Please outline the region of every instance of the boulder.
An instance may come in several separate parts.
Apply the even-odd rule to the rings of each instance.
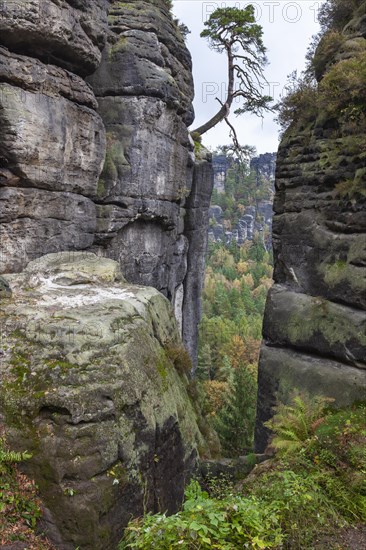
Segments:
[[[49,536],[60,550],[115,548],[129,519],[149,511],[176,512],[181,502],[185,483],[195,468],[199,451],[205,454],[205,443],[197,424],[199,417],[187,392],[190,363],[183,349],[171,305],[163,295],[153,288],[132,286],[123,280],[119,264],[109,259],[100,258],[90,253],[64,252],[45,256],[30,263],[22,273],[6,275],[13,289],[13,298],[2,310],[2,336],[0,416],[12,448],[31,451],[33,457],[23,465],[27,473],[37,481],[45,511],[44,526]]]

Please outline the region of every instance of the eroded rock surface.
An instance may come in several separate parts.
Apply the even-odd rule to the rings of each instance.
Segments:
[[[0,51],[0,92],[1,102],[0,119],[1,129],[0,133],[1,261],[0,272],[19,271],[31,260],[48,252],[84,249],[93,245],[96,223],[96,207],[92,199],[97,196],[98,180],[105,158],[105,130],[102,120],[95,110],[97,102],[91,89],[82,78],[58,66],[47,64],[35,58],[17,54],[1,46]]]
[[[100,114],[105,124],[107,135],[107,153],[105,165],[99,181],[95,250],[120,262],[123,273],[129,281],[151,285],[158,289],[172,301],[178,318],[182,324],[185,341],[196,359],[198,317],[196,313],[200,292],[192,291],[190,278],[196,278],[197,288],[202,289],[204,258],[207,240],[203,223],[208,224],[206,213],[213,179],[210,163],[206,160],[198,162],[207,164],[204,181],[200,178],[200,204],[196,198],[196,192],[192,187],[195,161],[192,142],[186,128],[193,120],[193,87],[190,55],[176,25],[171,18],[164,3],[158,0],[151,2],[140,0],[111,6],[109,14],[110,37],[98,70],[88,79],[98,98]],[[192,230],[200,232],[200,249],[195,249],[191,241]]]
[[[318,89],[314,92],[310,103],[304,102],[294,122],[284,135],[277,158],[275,213],[273,224],[273,240],[275,260],[274,285],[267,302],[264,325],[264,342],[260,359],[258,413],[256,444],[259,451],[265,449],[268,433],[261,423],[271,417],[276,399],[287,400],[294,389],[335,397],[335,405],[344,406],[356,401],[366,400],[366,234],[366,195],[365,186],[366,162],[364,149],[366,130],[364,80],[361,74],[366,62],[365,3],[360,2],[351,22],[338,35],[338,46],[335,51],[326,47],[326,36],[322,39],[315,57],[318,69]]]
[[[89,253],[66,252],[46,256],[31,262],[23,272],[5,277],[10,284],[14,295],[3,304],[1,320],[2,338],[0,408],[0,419],[5,423],[12,448],[30,451],[34,457],[25,465],[38,484],[46,510],[45,525],[47,532],[60,550],[80,548],[98,550],[115,548],[129,519],[146,511],[175,511],[181,502],[184,483],[196,464],[197,446],[204,453],[204,442],[197,425],[197,416],[187,393],[188,379],[182,362],[185,357],[171,305],[163,295],[153,288],[132,286],[123,279],[118,263]]]
[[[89,250],[118,261],[129,282],[154,286],[172,302],[182,330],[187,322],[191,328],[185,331],[193,341],[184,340],[191,350],[197,349],[197,292],[191,293],[189,278],[195,276],[198,289],[203,285],[203,257],[188,253],[193,218],[185,201],[192,191],[195,164],[194,147],[187,128],[193,121],[193,88],[191,56],[164,0],[122,2],[102,0],[84,1],[31,0],[23,4],[11,2],[5,4],[1,12],[0,83],[0,176],[1,212],[0,273],[21,270],[32,260],[47,253],[68,250]],[[195,200],[194,213],[202,239],[199,253],[204,254],[207,239],[202,225],[214,180],[207,156],[201,217],[196,215],[199,207]],[[188,317],[184,320],[183,301]]]
[[[24,2],[11,1],[2,3],[0,23],[1,42],[10,49],[19,53],[29,54],[46,62],[64,67],[78,74],[89,74],[96,69],[100,61],[102,49],[106,39],[106,23],[109,0],[28,0]]]
[[[206,453],[187,391],[185,370],[192,366],[180,345],[179,332],[195,361],[206,242],[207,212],[213,179],[209,155],[196,161],[193,144],[187,128],[193,120],[191,58],[164,0],[119,2],[104,0],[32,0],[1,3],[0,32],[0,274],[13,273],[0,280],[0,296],[4,310],[1,320],[1,420],[7,426],[12,446],[33,452],[28,471],[37,479],[46,509],[46,530],[60,550],[115,548],[128,519],[145,511],[175,511],[181,501],[184,481],[196,463],[197,449]]]

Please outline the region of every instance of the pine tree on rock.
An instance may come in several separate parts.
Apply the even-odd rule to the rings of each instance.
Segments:
[[[221,106],[218,112],[207,122],[193,131],[192,135],[201,136],[224,119],[229,126],[236,149],[240,149],[235,130],[228,119],[233,101],[239,98],[242,104],[234,112],[238,115],[249,112],[261,115],[263,111],[269,109],[269,102],[272,98],[262,93],[264,88],[265,81],[263,73],[263,69],[267,62],[266,51],[262,38],[262,27],[255,22],[254,7],[250,4],[244,9],[233,7],[219,8],[214,11],[205,23],[206,29],[201,33],[201,37],[208,38],[211,49],[226,54],[228,63],[228,86],[225,100],[217,99]]]

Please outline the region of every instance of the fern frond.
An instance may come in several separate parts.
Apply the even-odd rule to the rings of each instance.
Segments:
[[[322,396],[311,397],[304,394],[298,394],[293,397],[292,402],[288,405],[282,404],[278,405],[276,412],[273,418],[264,424],[274,432],[275,436],[271,443],[273,447],[282,453],[294,452],[303,447],[306,441],[310,439],[318,420],[324,417],[324,411],[328,403],[333,400]]]

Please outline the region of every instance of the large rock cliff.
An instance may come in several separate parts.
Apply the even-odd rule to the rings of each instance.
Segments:
[[[333,397],[337,406],[344,406],[358,400],[366,400],[366,314],[366,218],[365,214],[366,196],[365,186],[366,170],[365,144],[366,126],[366,18],[366,2],[360,2],[343,31],[329,31],[321,40],[313,60],[319,85],[298,91],[298,103],[293,122],[283,137],[277,159],[275,210],[273,225],[273,240],[275,260],[275,284],[268,297],[263,330],[264,337],[259,370],[258,419],[256,441],[258,450],[265,449],[268,433],[261,423],[270,417],[277,399],[286,400],[294,389]]]
[[[47,252],[84,249],[92,246],[96,224],[96,209],[93,199],[97,196],[98,178],[105,158],[105,131],[101,118],[96,112],[97,102],[91,89],[80,76],[97,69],[107,32],[107,2],[103,0],[73,3],[33,0],[25,3],[7,2],[3,4],[0,22],[0,97],[0,160],[1,226],[0,273],[21,270],[29,261]]]
[[[196,169],[193,143],[186,128],[193,122],[193,87],[190,55],[164,0],[69,2],[54,2],[50,0],[34,0],[20,5],[14,2],[6,3],[1,17],[0,80],[1,93],[0,130],[1,258],[0,273],[19,271],[31,260],[48,253],[66,250],[89,250],[118,261],[128,282],[154,286],[172,302],[187,345],[194,361],[199,310],[197,303],[203,282],[202,256],[193,259],[189,247],[194,230],[201,232],[201,254],[205,250],[207,213],[213,178],[209,162],[200,159]],[[194,273],[198,292],[192,294],[188,264]],[[202,181],[202,163],[207,165]],[[196,200],[198,184],[201,203]]]
[[[187,127],[193,121],[191,58],[164,0],[118,2],[106,0],[30,0],[26,2],[3,2],[0,6],[0,273],[9,275],[0,280],[0,298],[7,300],[1,316],[0,423],[5,423],[11,445],[34,453],[27,469],[39,484],[46,511],[46,530],[59,549],[89,548],[93,550],[115,548],[128,519],[145,511],[175,511],[181,501],[185,478],[190,475],[204,443],[197,425],[197,416],[188,395],[185,369],[193,367],[179,342],[182,335],[194,362],[197,352],[197,332],[207,236],[208,210],[213,178],[209,155],[196,159]]]

